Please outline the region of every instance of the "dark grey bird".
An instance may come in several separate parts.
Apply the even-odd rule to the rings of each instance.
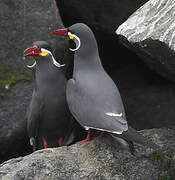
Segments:
[[[67,99],[70,110],[73,115],[82,126],[87,130],[88,130],[88,134],[85,140],[86,141],[91,139],[91,134],[90,129],[94,129],[110,133],[123,147],[127,149],[131,149],[133,141],[140,144],[148,146],[154,146],[154,144],[152,143],[143,136],[142,136],[135,130],[128,126],[124,108],[122,100],[119,91],[117,87],[113,81],[105,71],[101,63],[99,55],[97,43],[94,35],[90,28],[86,24],[78,23],[73,25],[68,28],[55,30],[51,34],[62,35],[67,36],[75,42],[77,48],[69,50],[75,51],[74,58],[74,62],[73,77],[68,81],[67,86]]]
[[[62,146],[63,145],[68,145],[74,142],[76,134],[75,130],[77,130],[81,126],[73,119],[68,107],[66,100],[66,85],[67,81],[61,69],[61,65],[55,60],[52,54],[52,50],[50,46],[47,42],[43,41],[38,41],[33,43],[33,46],[24,50],[24,56],[33,56],[35,60],[34,64],[27,67],[32,67],[36,66],[35,73],[35,86],[33,92],[32,98],[27,112],[27,127],[30,140],[30,144],[32,145],[34,150],[50,147]]]

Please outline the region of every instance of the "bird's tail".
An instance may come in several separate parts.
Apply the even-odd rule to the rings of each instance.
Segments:
[[[112,135],[123,139],[125,139],[127,141],[131,141],[141,145],[155,149],[157,149],[160,147],[154,143],[151,139],[149,139],[146,137],[142,135],[134,129],[130,127],[128,127],[128,130],[124,132],[120,135],[114,134]]]

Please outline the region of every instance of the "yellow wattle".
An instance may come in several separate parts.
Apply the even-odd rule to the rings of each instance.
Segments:
[[[42,56],[46,56],[48,53],[44,51],[43,51],[39,54]]]
[[[74,39],[74,35],[69,35],[70,40],[71,39]]]

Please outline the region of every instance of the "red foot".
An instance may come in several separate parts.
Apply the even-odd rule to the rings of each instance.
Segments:
[[[85,139],[77,142],[75,143],[81,143],[93,140],[94,138],[93,139],[92,134],[89,128],[87,135]]]
[[[44,148],[48,148],[48,142],[45,140],[43,140],[43,146]]]
[[[59,146],[63,146],[63,143],[64,139],[62,138],[58,138],[58,144]]]

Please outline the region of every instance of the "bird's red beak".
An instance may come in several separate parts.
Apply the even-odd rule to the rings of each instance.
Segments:
[[[24,50],[24,53],[31,51],[33,52],[25,54],[22,56],[39,56],[41,52],[41,48],[35,45],[34,46],[27,48]]]
[[[51,34],[53,34],[63,36],[68,36],[68,29],[66,28],[62,29],[58,29],[51,32]]]

